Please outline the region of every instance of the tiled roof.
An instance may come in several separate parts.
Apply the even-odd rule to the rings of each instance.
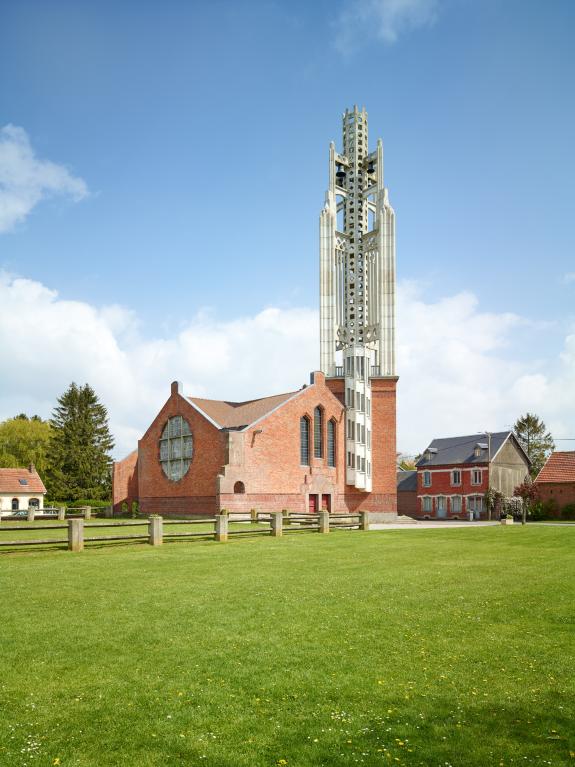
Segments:
[[[407,471],[397,471],[397,492],[417,492],[417,470],[409,470]]]
[[[25,468],[0,468],[0,493],[37,493],[41,494],[46,493],[46,489],[42,481],[36,471],[30,472],[30,470]]]
[[[283,394],[242,402],[234,402],[196,398],[188,398],[192,403],[218,424],[221,429],[239,429],[249,425],[266,415],[292,397],[296,392],[289,392]]]
[[[431,458],[426,459],[426,450],[416,464],[419,468],[423,467],[452,464],[484,463],[488,462],[488,437],[480,432],[472,435],[437,439],[433,440],[427,449],[432,451]],[[491,433],[491,445],[490,456],[492,459],[512,432],[508,431]],[[477,444],[482,446],[480,455],[476,457],[474,451]]]
[[[575,482],[575,451],[558,451],[552,453],[547,460],[536,479],[536,482]]]

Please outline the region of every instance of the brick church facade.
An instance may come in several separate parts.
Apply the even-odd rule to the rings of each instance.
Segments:
[[[236,512],[288,510],[302,512],[326,509],[332,512],[367,511],[384,519],[397,514],[396,466],[395,275],[395,217],[383,179],[383,146],[380,139],[374,152],[368,152],[367,113],[355,107],[342,115],[342,152],[338,154],[333,143],[329,147],[329,184],[320,218],[320,372],[312,373],[310,385],[293,392],[240,403],[186,397],[178,383],[172,384],[171,395],[138,444],[138,450],[113,467],[113,499],[116,512],[137,500],[141,513],[169,515],[213,514],[223,508]]]
[[[181,516],[214,514],[223,508],[233,512],[288,510],[298,512],[326,509],[334,513],[361,510],[391,514],[396,512],[395,473],[395,380],[383,379],[373,391],[372,416],[375,429],[384,435],[373,447],[374,484],[371,492],[366,493],[346,485],[345,408],[342,401],[343,379],[328,379],[320,372],[315,372],[310,385],[295,392],[239,403],[185,397],[178,382],[172,384],[171,395],[138,444],[138,450],[114,465],[113,484],[115,513],[137,501],[141,513]],[[168,447],[186,471],[177,479],[171,477],[170,458],[162,462],[163,435],[173,422],[177,427]],[[188,440],[187,457],[178,443]]]

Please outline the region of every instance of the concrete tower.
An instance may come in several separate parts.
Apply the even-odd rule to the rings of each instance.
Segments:
[[[339,154],[331,142],[329,153],[329,186],[320,219],[320,365],[327,378],[343,378],[346,410],[346,484],[368,492],[372,491],[374,471],[372,456],[372,382],[378,377],[396,382],[395,357],[395,216],[384,185],[382,140],[378,140],[376,150],[369,153],[367,112],[354,107],[343,114],[343,149]],[[395,442],[395,414],[392,437]]]

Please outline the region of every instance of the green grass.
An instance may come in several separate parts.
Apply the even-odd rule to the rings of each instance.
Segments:
[[[203,765],[222,767],[369,765],[574,765],[573,699],[575,528],[546,526],[446,530],[304,533],[278,539],[249,537],[223,544],[207,541],[172,543],[157,549],[144,545],[98,546],[76,555],[63,550],[0,553],[0,765],[100,766]]]

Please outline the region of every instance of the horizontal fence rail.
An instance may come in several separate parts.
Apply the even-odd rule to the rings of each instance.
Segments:
[[[171,542],[181,539],[198,538],[211,539],[222,542],[232,537],[267,535],[280,538],[283,534],[316,531],[322,535],[336,529],[354,529],[369,530],[369,516],[367,512],[351,514],[331,514],[326,511],[308,514],[280,512],[258,512],[240,520],[233,519],[235,515],[223,513],[205,519],[167,520],[159,516],[151,516],[147,519],[136,521],[86,522],[86,517],[73,517],[61,524],[34,524],[30,522],[22,524],[0,525],[0,547],[15,548],[38,545],[56,545],[67,544],[68,550],[78,552],[83,550],[85,543],[106,543],[114,541],[146,541],[153,546],[161,545],[164,539]],[[67,530],[67,537],[57,538],[26,538],[2,540],[5,533],[24,531],[45,531],[50,530]],[[202,525],[212,529],[198,530],[176,530],[176,526]],[[123,529],[130,527],[147,528],[146,532],[128,532]],[[95,530],[103,528],[111,532],[101,535],[94,534]],[[243,529],[238,529],[235,525],[244,525]],[[253,522],[258,523],[259,527],[252,527]]]

